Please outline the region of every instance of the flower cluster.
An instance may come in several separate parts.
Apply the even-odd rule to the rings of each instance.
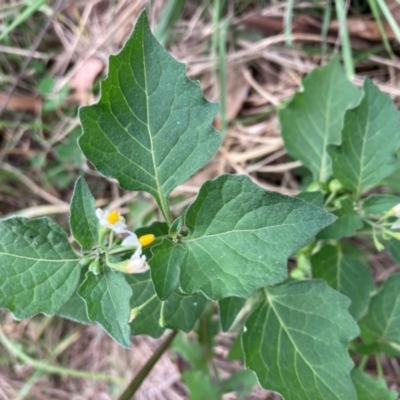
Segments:
[[[96,210],[96,214],[102,227],[110,230],[118,234],[125,233],[129,235],[122,241],[121,246],[128,246],[137,247],[130,259],[125,263],[123,268],[126,273],[143,273],[150,269],[146,260],[146,256],[142,252],[143,247],[151,244],[155,239],[154,234],[147,234],[138,238],[136,234],[128,230],[124,219],[119,212],[115,210],[109,211],[104,211],[98,208]]]

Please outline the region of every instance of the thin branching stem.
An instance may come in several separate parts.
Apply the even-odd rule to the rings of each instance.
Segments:
[[[146,377],[147,377],[151,370],[161,357],[164,353],[170,346],[178,331],[172,331],[168,336],[166,340],[161,344],[141,369],[132,380],[129,385],[117,400],[128,400],[132,399],[134,395]]]

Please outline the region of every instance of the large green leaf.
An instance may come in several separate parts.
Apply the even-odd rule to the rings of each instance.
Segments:
[[[353,317],[357,320],[366,312],[370,299],[370,295],[375,289],[372,274],[368,266],[358,260],[343,254],[339,248],[334,246],[324,246],[320,251],[311,257],[312,270],[314,278],[320,278],[325,279],[330,286],[350,298],[351,302],[349,311]]]
[[[130,331],[128,323],[130,316],[130,299],[132,295],[132,290],[127,282],[123,273],[112,270],[106,267],[100,274],[95,275],[89,271],[86,275],[86,279],[80,287],[78,293],[86,303],[88,317],[93,322],[99,323],[111,337],[124,347],[130,348]]]
[[[154,337],[158,337],[164,332],[165,328],[177,329],[186,332],[192,330],[195,323],[204,309],[207,300],[200,292],[189,296],[172,293],[165,302],[162,311],[162,303],[157,296],[149,273],[130,275],[125,276],[132,289],[133,293],[131,301],[131,309],[142,307],[130,324],[132,335],[146,334]],[[160,318],[162,314],[164,327],[160,325]]]
[[[388,389],[385,380],[371,376],[364,372],[358,369],[354,369],[351,374],[351,377],[355,386],[357,393],[357,400],[397,400],[399,396],[397,393]]]
[[[370,305],[368,313],[360,322],[361,334],[362,338],[367,345],[376,345],[377,349],[385,353],[390,356],[400,355],[400,273],[396,273],[388,278],[377,293],[372,299]]]
[[[331,288],[322,280],[312,280],[292,283],[264,290],[265,298],[246,321],[246,330],[242,336],[246,366],[256,372],[261,387],[278,392],[287,400],[357,400],[356,393],[349,375],[353,365],[346,346],[359,332],[358,327],[347,311],[349,300]]]
[[[247,176],[222,175],[216,179],[205,183],[202,187],[195,202],[187,209],[185,221],[189,234],[180,240],[186,250],[182,263],[180,281],[182,290],[188,294],[202,290],[209,298],[216,299],[232,296],[247,297],[260,287],[277,283],[283,281],[287,275],[287,258],[313,239],[317,232],[334,221],[334,216],[315,206],[302,200],[267,191],[255,184]]]
[[[218,105],[207,102],[202,95],[199,83],[189,80],[185,71],[185,66],[169,55],[155,39],[150,30],[145,12],[138,19],[132,35],[118,55],[110,57],[108,77],[101,84],[101,98],[96,105],[80,108],[80,117],[84,132],[79,143],[85,155],[103,175],[116,178],[123,189],[147,191],[153,195],[164,213],[168,213],[168,195],[173,188],[185,181],[207,162],[213,156],[220,144],[221,136],[212,128],[211,124],[218,109]]]
[[[99,233],[99,221],[95,213],[95,201],[88,186],[83,178],[79,177],[76,183],[70,205],[70,225],[72,233],[74,237],[82,247],[82,250],[90,251],[98,241]]]
[[[393,103],[388,95],[382,93],[367,77],[363,86],[364,96],[360,104],[355,109],[347,111],[342,132],[342,144],[338,146],[330,146],[328,152],[331,157],[334,175],[346,188],[352,190],[356,198],[395,171],[398,167],[396,151],[400,146],[400,139],[399,134],[400,130],[399,115]]]
[[[15,317],[19,319],[26,318],[38,313],[53,314],[68,300],[77,287],[80,275],[79,260],[72,250],[65,232],[59,225],[47,217],[33,220],[16,217],[0,221],[0,307],[5,307],[12,311]]]
[[[325,67],[312,71],[303,81],[303,91],[296,94],[288,106],[279,113],[282,130],[282,135],[286,148],[291,156],[301,161],[312,173],[315,180],[326,182],[332,175],[331,159],[327,153],[327,145],[332,144],[341,144],[340,134],[343,124],[344,115],[347,110],[356,106],[361,99],[361,92],[348,81],[337,58],[333,58]]]

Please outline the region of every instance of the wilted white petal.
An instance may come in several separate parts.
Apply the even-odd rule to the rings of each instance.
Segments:
[[[142,251],[141,247],[138,247],[128,262],[126,268],[126,272],[131,274],[136,273],[141,273],[145,272],[149,270],[149,266],[147,262],[146,261],[146,257],[145,255],[141,255],[141,251]]]

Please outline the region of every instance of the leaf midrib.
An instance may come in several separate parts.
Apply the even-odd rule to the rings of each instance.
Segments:
[[[142,45],[142,55],[144,75],[144,80],[146,100],[147,114],[147,129],[150,142],[150,151],[152,159],[153,166],[154,172],[154,177],[156,184],[156,189],[162,212],[169,225],[171,226],[172,220],[168,220],[169,218],[169,208],[166,200],[163,194],[162,189],[160,182],[159,174],[155,157],[153,137],[152,136],[150,128],[150,111],[148,90],[146,62],[144,45]],[[145,23],[142,26],[142,35],[144,36]]]
[[[8,256],[16,258],[31,260],[38,262],[43,261],[41,262],[61,263],[76,261],[80,261],[79,260],[78,258],[72,259],[50,259],[38,258],[23,256],[10,253],[0,252],[0,256]]]

